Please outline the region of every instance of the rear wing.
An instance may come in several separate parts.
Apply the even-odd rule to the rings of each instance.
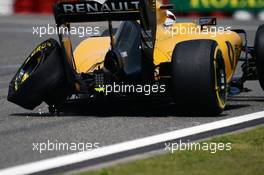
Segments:
[[[112,29],[112,25],[111,21],[132,21],[139,20],[141,27],[141,38],[142,52],[144,52],[144,57],[149,60],[148,63],[153,63],[153,53],[155,44],[156,32],[156,0],[59,0],[54,7],[54,16],[56,21],[57,27],[63,27],[70,28],[70,23],[89,22],[108,21],[109,27],[108,25],[111,41],[111,48],[114,44]],[[71,40],[69,35],[64,35],[59,33],[59,38],[62,48],[62,52],[63,56],[67,59],[73,69],[75,69],[75,64],[72,52],[72,47]],[[154,64],[150,67],[154,69]]]
[[[55,5],[54,12],[55,18],[57,23],[74,22],[86,22],[107,21],[115,21],[136,20],[140,20],[140,0],[61,0]]]

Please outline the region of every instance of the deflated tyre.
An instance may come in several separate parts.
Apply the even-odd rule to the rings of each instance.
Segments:
[[[36,49],[33,50],[33,51],[19,69],[10,83],[9,87],[8,98],[9,101],[14,103],[27,109],[33,109],[44,101],[50,105],[58,103],[65,98],[69,94],[70,90],[69,86],[67,84],[60,47],[56,40],[50,39],[40,44]]]

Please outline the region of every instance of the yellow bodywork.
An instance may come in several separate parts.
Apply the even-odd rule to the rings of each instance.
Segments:
[[[110,42],[110,38],[108,37],[91,37],[93,38],[89,38],[80,43],[74,52],[74,56],[76,67],[78,73],[84,72],[88,72],[92,66],[96,63],[102,62],[104,60],[106,52],[109,50]]]
[[[161,10],[161,3],[157,0],[157,22],[156,41],[154,51],[154,64],[157,65],[164,62],[170,62],[172,57],[173,50],[177,44],[184,41],[202,39],[207,39],[216,41],[221,51],[225,62],[226,76],[228,82],[230,82],[233,74],[235,70],[241,52],[242,46],[242,42],[241,38],[237,33],[230,31],[225,31],[222,33],[198,33],[194,34],[178,32],[177,34],[173,33],[171,29],[190,28],[201,28],[195,23],[177,23],[177,20],[169,29],[164,27],[164,23],[167,18],[166,10]],[[75,49],[74,56],[77,72],[89,72],[92,66],[97,63],[103,61],[106,53],[109,49],[110,45],[110,41],[109,37],[93,37],[85,40]],[[228,50],[227,41],[231,44],[234,49],[234,60],[230,61]],[[235,65],[230,65],[233,63]]]

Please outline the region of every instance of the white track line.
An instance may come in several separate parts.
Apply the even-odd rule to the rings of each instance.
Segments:
[[[0,175],[13,175],[30,174],[52,169],[73,164],[79,163],[85,161],[97,158],[99,158],[135,149],[144,147],[158,143],[160,143],[185,137],[214,130],[223,128],[243,123],[251,121],[258,119],[264,118],[264,111],[259,112],[223,120],[183,129],[174,131],[152,136],[130,141],[125,142],[103,147],[90,151],[83,152],[71,154],[49,159],[39,161],[9,168],[0,170]]]

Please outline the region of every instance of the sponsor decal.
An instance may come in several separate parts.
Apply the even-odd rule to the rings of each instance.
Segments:
[[[98,13],[111,12],[134,11],[138,11],[139,9],[139,1],[116,1],[118,2],[97,0],[95,1],[87,1],[83,2],[83,1],[76,3],[63,3],[61,4],[62,6],[63,13]]]
[[[254,11],[263,10],[264,8],[264,0],[188,0],[184,1],[180,0],[171,0],[171,3],[175,4],[175,10],[178,12],[188,12],[194,10],[192,11],[203,12],[212,12],[215,10],[219,10],[227,12],[231,12],[235,10],[244,10],[242,9],[251,10],[256,10]],[[181,4],[180,6],[178,5]]]
[[[245,8],[249,7],[253,8],[261,6],[262,7],[264,7],[264,1],[262,0],[191,0],[190,3],[191,7],[194,8],[202,8],[200,7],[207,8]]]

